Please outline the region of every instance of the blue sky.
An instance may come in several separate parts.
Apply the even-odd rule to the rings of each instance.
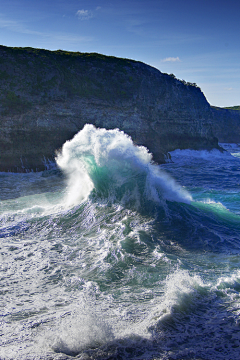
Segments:
[[[196,83],[200,86],[210,104],[217,106],[227,106],[240,105],[240,0],[234,0],[132,0],[82,0],[43,0],[39,1],[27,0],[0,0],[0,45],[23,47],[27,46],[54,50],[59,49],[84,52],[94,52],[138,60],[153,66],[166,73],[174,73],[177,78]]]

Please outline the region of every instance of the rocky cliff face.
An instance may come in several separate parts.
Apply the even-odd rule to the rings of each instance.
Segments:
[[[211,108],[200,89],[193,84],[182,82],[147,65],[136,61],[105,56],[96,54],[69,53],[62,51],[51,51],[28,48],[9,48],[0,45],[0,171],[25,171],[31,169],[35,171],[44,169],[44,160],[53,158],[56,150],[60,148],[65,141],[69,139],[87,123],[91,123],[99,127],[110,129],[116,127],[130,135],[136,144],[147,146],[152,153],[155,161],[161,163],[168,152],[177,148],[210,149],[218,147],[217,135],[221,132],[220,127],[218,132],[213,126],[218,110]],[[222,123],[227,122],[222,114]]]
[[[212,126],[213,132],[218,139],[219,142],[235,143],[239,143],[240,141],[240,111],[236,110],[224,109],[216,107],[212,107],[211,112],[212,110],[213,121]]]

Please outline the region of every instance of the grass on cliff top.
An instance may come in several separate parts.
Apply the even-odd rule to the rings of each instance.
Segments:
[[[217,110],[227,109],[228,110],[235,110],[239,111],[240,110],[240,106],[238,105],[239,106],[224,107],[219,107],[211,105],[211,107]]]
[[[24,54],[24,53],[42,57],[50,56],[56,56],[64,58],[68,58],[76,59],[78,58],[82,60],[102,60],[109,63],[116,62],[123,65],[125,64],[138,63],[142,63],[140,62],[135,60],[118,57],[113,56],[109,56],[93,52],[94,53],[86,53],[76,52],[61,50],[57,50],[53,51],[44,49],[28,47],[9,47],[1,45],[0,44],[0,49],[7,51],[12,52],[13,55]]]
[[[240,110],[240,104],[239,106],[225,107],[225,109],[236,110]]]

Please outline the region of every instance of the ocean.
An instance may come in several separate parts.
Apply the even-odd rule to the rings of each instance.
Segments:
[[[240,356],[240,144],[222,144],[226,152],[177,150],[171,153],[172,160],[163,165],[153,164],[151,155],[145,147],[135,146],[130,137],[118,130],[97,129],[92,125],[86,125],[72,140],[65,143],[54,164],[44,171],[37,173],[0,173],[0,263],[1,267],[0,298],[1,310],[0,345],[0,359],[42,360],[59,359],[104,360],[109,359],[176,360],[238,360]]]

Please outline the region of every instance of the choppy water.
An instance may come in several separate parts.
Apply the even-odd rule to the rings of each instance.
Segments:
[[[240,266],[240,146],[224,144],[227,153],[213,152],[177,151],[172,153],[173,163],[158,166],[151,164],[151,156],[145,148],[134,146],[130,138],[116,130],[96,129],[88,124],[72,141],[66,143],[57,160],[60,170],[51,170],[40,173],[18,174],[0,173],[0,245],[1,267],[0,298],[1,304],[0,359],[74,359],[201,359],[234,360],[240,358]]]

